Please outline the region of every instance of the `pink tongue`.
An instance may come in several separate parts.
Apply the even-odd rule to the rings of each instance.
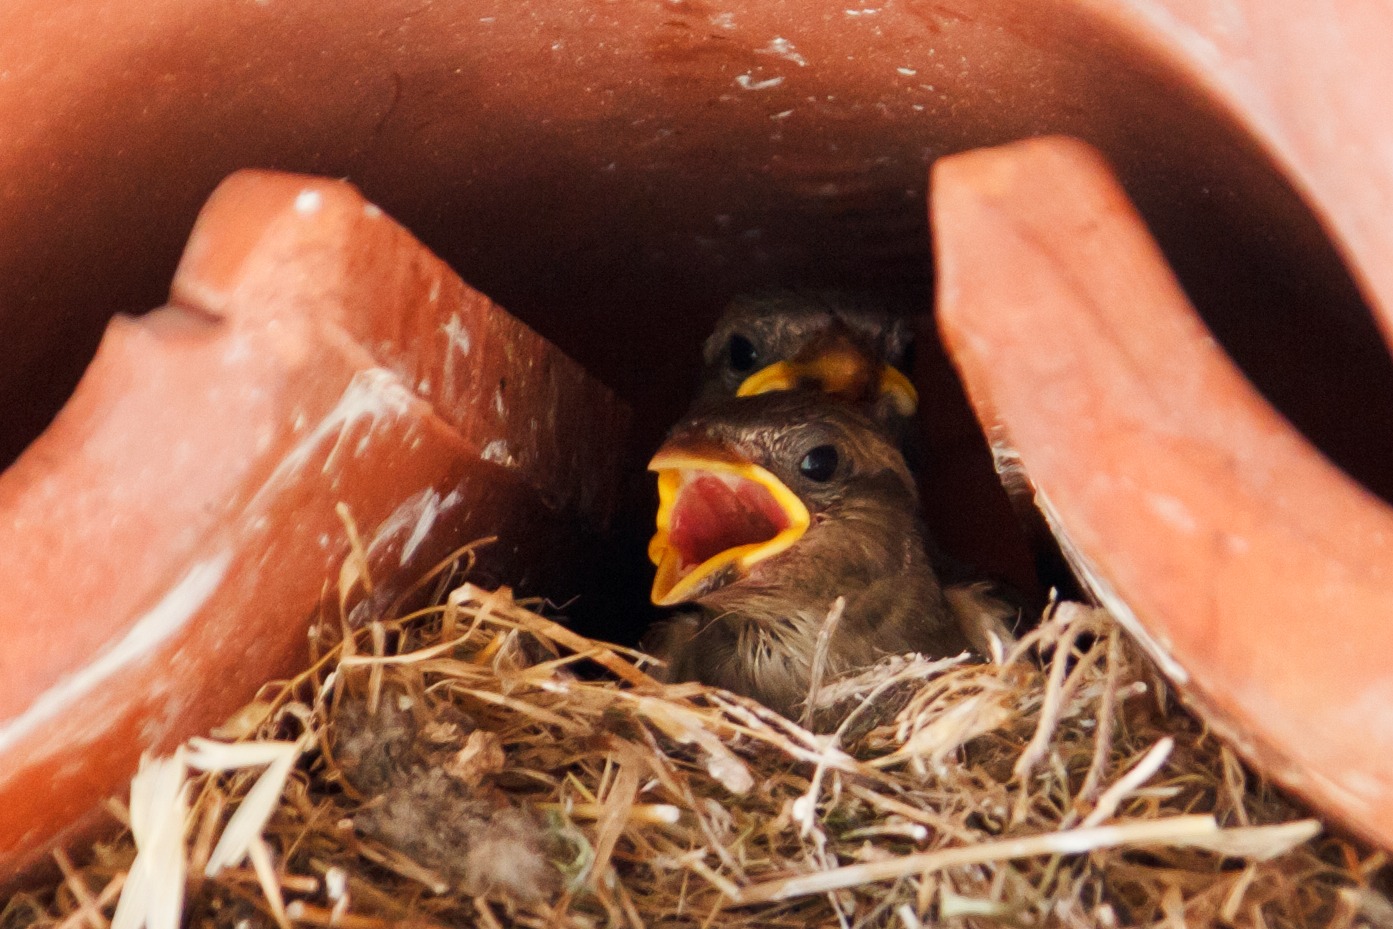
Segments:
[[[670,544],[681,554],[684,568],[695,566],[728,549],[741,545],[764,542],[772,538],[788,524],[787,518],[768,492],[754,482],[739,480],[735,491],[718,477],[700,476],[685,485],[674,507],[669,533]]]

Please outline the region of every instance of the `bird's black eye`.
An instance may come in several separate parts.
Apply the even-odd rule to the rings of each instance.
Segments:
[[[917,354],[916,347],[916,340],[910,339],[905,348],[902,359],[895,365],[901,372],[912,378],[915,374],[916,358]]]
[[[746,336],[736,334],[731,337],[728,345],[729,357],[729,363],[732,370],[743,373],[753,370],[759,361],[759,354],[753,343]]]
[[[799,465],[799,470],[802,475],[810,480],[820,483],[830,480],[837,468],[839,461],[839,456],[836,448],[831,445],[822,445],[812,449],[804,456]]]

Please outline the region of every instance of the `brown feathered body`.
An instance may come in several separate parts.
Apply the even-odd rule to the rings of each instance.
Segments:
[[[713,404],[674,429],[668,446],[723,449],[768,470],[798,496],[812,516],[807,530],[791,547],[723,580],[696,597],[697,612],[667,622],[648,643],[668,661],[672,680],[697,680],[752,697],[794,718],[807,697],[818,651],[826,681],[868,666],[887,655],[911,652],[940,657],[965,651],[969,644],[948,606],[925,547],[913,480],[898,449],[871,421],[850,406],[810,391],[787,391]],[[807,475],[809,457],[820,453],[823,465],[831,447],[838,463],[824,481]],[[839,618],[833,610],[838,598],[845,598]],[[829,635],[820,651],[819,635]]]

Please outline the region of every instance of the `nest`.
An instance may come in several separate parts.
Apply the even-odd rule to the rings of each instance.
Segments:
[[[986,664],[905,656],[852,679],[828,682],[811,697],[816,709],[836,708],[837,729],[818,735],[748,700],[693,684],[658,685],[641,653],[582,637],[511,594],[456,580],[436,575],[438,606],[381,616],[356,629],[335,615],[313,629],[314,661],[299,677],[270,687],[215,735],[141,766],[127,807],[112,805],[126,831],[80,856],[56,855],[63,876],[46,890],[14,897],[0,916],[0,927],[340,926],[735,927],[1235,926],[1272,927],[1387,925],[1391,908],[1376,888],[1385,857],[1327,833],[1292,801],[1265,784],[1178,705],[1163,679],[1105,612],[1078,604],[1055,604],[1034,631]],[[350,563],[340,583],[343,617],[366,578]]]

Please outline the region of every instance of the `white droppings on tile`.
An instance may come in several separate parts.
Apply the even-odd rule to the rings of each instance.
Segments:
[[[785,37],[775,36],[765,48],[756,50],[756,54],[764,54],[773,55],[795,63],[802,67],[807,67],[808,61],[796,49],[793,43]]]
[[[468,356],[472,348],[472,339],[469,331],[457,314],[452,314],[448,320],[441,327],[448,339],[451,347],[463,356]]]
[[[406,498],[377,528],[367,544],[368,553],[373,554],[402,536],[406,536],[397,564],[403,565],[414,555],[441,513],[450,509],[460,502],[461,496],[458,489],[443,497],[434,487],[427,487]]]
[[[506,441],[501,439],[495,439],[486,444],[482,450],[480,456],[483,460],[509,467],[516,467],[517,463]]]
[[[778,86],[784,82],[782,75],[763,80],[757,80],[753,78],[752,74],[747,72],[736,77],[735,82],[741,89],[749,91],[757,91],[769,89]]]
[[[321,192],[314,190],[307,189],[299,192],[294,202],[294,208],[297,213],[308,216],[316,213],[323,207],[323,196]]]
[[[283,458],[247,505],[248,510],[256,510],[289,479],[305,467],[322,444],[332,437],[334,441],[320,471],[328,474],[350,431],[363,420],[367,420],[369,437],[385,424],[393,423],[406,414],[417,398],[392,371],[381,368],[371,368],[356,373],[335,406]]]

